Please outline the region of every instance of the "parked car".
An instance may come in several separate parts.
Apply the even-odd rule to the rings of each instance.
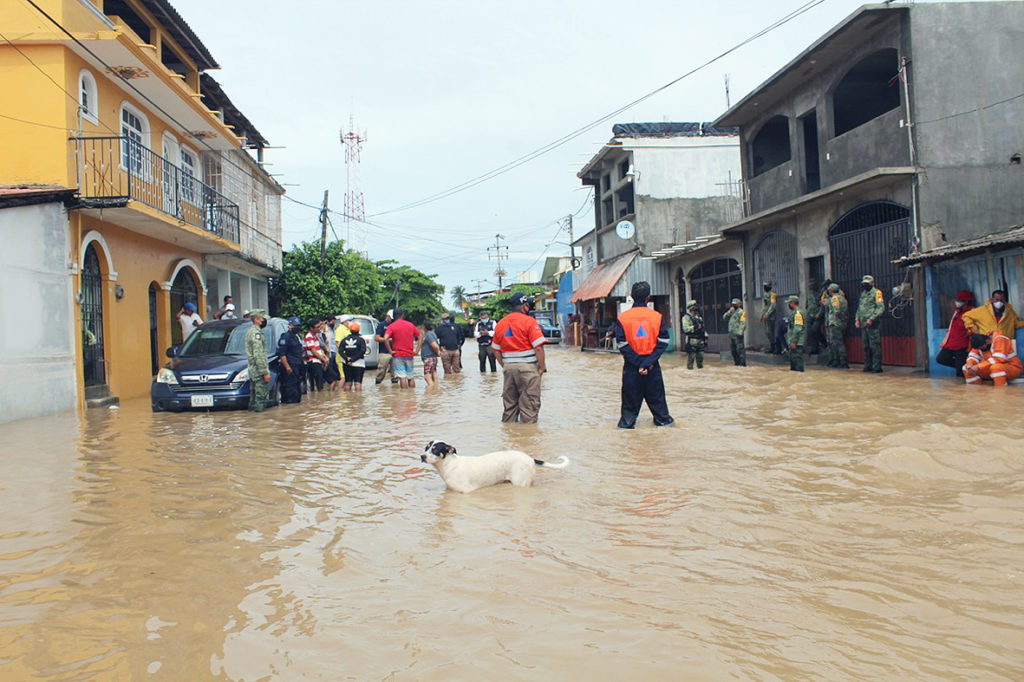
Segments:
[[[375,318],[371,316],[360,314],[353,314],[354,321],[358,322],[360,326],[360,334],[366,342],[367,348],[365,359],[367,368],[376,368],[378,364],[379,350],[378,343],[375,339],[375,331],[379,321]],[[340,315],[336,317],[339,321],[345,315]]]
[[[151,407],[154,412],[225,408],[248,409],[250,393],[248,362],[245,351],[245,337],[252,324],[249,320],[216,320],[204,324],[195,329],[181,346],[168,349],[167,354],[171,360],[159,370],[151,386]],[[288,329],[287,321],[280,318],[271,318],[265,330],[264,338],[270,362],[271,379],[268,405],[278,404],[277,359],[278,338]]]
[[[536,311],[530,314],[537,319],[547,343],[552,344],[556,344],[561,343],[562,337],[562,331],[555,323],[553,314],[545,311]]]

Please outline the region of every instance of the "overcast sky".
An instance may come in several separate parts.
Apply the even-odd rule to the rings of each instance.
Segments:
[[[441,284],[476,290],[475,279],[485,279],[484,289],[495,286],[494,266],[486,250],[498,232],[508,236],[510,276],[535,264],[550,240],[568,241],[555,222],[580,209],[588,195],[575,174],[610,137],[613,122],[712,120],[725,111],[724,75],[729,73],[734,103],[862,4],[851,0],[829,0],[712,66],[540,158],[474,188],[419,208],[370,217],[455,186],[534,150],[672,80],[746,38],[804,4],[804,0],[694,2],[687,0],[613,2],[570,0],[474,0],[388,1],[172,0],[223,68],[212,74],[269,142],[286,148],[267,151],[268,168],[296,200],[318,205],[329,188],[331,208],[343,210],[346,181],[344,151],[337,137],[352,116],[368,137],[361,161],[361,183],[367,215],[376,225],[355,228],[352,241],[375,259],[393,258],[438,277]],[[317,212],[285,200],[283,204],[284,246],[317,238]],[[589,201],[575,221],[577,237],[594,226]],[[568,255],[568,247],[553,245],[545,255]],[[339,237],[347,237],[341,217],[332,220]]]

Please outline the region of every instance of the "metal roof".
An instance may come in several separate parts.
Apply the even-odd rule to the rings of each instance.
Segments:
[[[237,136],[246,138],[247,146],[262,147],[268,146],[268,142],[247,118],[233,103],[216,80],[204,72],[200,77],[200,88],[206,105],[213,110],[223,110],[225,123],[232,126]]]
[[[569,302],[575,302],[606,297],[610,294],[640,251],[633,251],[599,265],[575,291]]]
[[[29,187],[0,187],[0,208],[6,208],[55,202],[69,203],[74,195],[74,190],[60,186],[31,186]]]
[[[653,252],[652,256],[659,262],[709,246],[723,242],[726,239],[720,234],[709,235],[696,237],[684,243],[661,249]]]
[[[927,262],[932,262],[967,256],[1001,247],[1024,245],[1024,225],[1019,225],[1007,230],[951,244],[941,246],[936,248],[902,257],[891,262],[903,266],[907,266]]]
[[[200,71],[220,68],[213,56],[181,16],[167,0],[142,0],[142,5],[156,17],[174,40],[196,63]]]

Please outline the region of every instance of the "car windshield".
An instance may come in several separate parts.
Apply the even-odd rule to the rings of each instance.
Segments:
[[[190,357],[220,355],[245,355],[245,334],[250,325],[227,325],[205,326],[198,328],[190,335],[181,348],[178,354],[179,357]]]

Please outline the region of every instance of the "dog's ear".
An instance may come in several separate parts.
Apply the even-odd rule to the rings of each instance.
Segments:
[[[457,451],[455,447],[449,445],[448,448],[448,454],[457,454]]]
[[[426,452],[430,451],[431,447],[434,445],[434,441],[430,441],[426,446],[424,451]]]

